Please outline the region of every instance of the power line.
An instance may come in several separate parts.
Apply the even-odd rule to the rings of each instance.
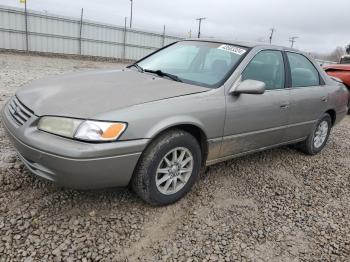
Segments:
[[[289,42],[291,42],[291,48],[295,47],[294,46],[295,41],[296,43],[296,39],[300,38],[296,36],[291,37],[289,38]]]
[[[199,18],[195,19],[199,22],[198,37],[199,38],[200,38],[201,32],[201,26],[202,20],[203,20],[207,19],[204,17]]]

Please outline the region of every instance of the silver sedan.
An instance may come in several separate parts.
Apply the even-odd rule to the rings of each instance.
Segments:
[[[275,46],[237,42],[205,40],[187,40],[174,43],[155,52],[123,70],[111,70],[77,73],[36,81],[22,87],[4,107],[1,114],[5,128],[22,161],[33,174],[68,187],[83,189],[132,185],[135,192],[147,202],[156,205],[164,205],[177,201],[191,189],[203,167],[243,155],[287,144],[297,144],[303,152],[313,155],[319,153],[325,146],[333,126],[346,116],[349,93],[343,85],[330,79],[308,55],[291,49]]]

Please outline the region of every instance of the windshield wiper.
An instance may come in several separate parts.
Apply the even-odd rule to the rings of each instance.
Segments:
[[[133,67],[137,68],[139,72],[143,73],[144,72],[146,71],[140,66],[136,63],[133,64],[129,66],[128,67],[128,68]]]
[[[178,76],[168,73],[164,72],[160,70],[156,70],[144,69],[144,72],[152,73],[157,74],[157,75],[162,77],[165,76],[175,81],[179,82],[183,82]]]

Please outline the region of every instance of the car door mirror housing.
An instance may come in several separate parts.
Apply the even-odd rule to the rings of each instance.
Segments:
[[[266,85],[264,82],[255,80],[249,80],[249,79],[241,82],[237,85],[234,85],[231,89],[229,93],[233,95],[248,94],[264,94],[266,89]]]

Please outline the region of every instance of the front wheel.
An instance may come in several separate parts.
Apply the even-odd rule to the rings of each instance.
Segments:
[[[187,194],[195,182],[201,167],[201,149],[196,139],[190,134],[181,130],[173,130],[166,132],[155,139],[148,147],[142,155],[140,160],[136,168],[131,182],[133,190],[145,201],[153,205],[166,205],[175,202]]]
[[[317,123],[313,131],[312,132],[305,141],[300,144],[300,149],[305,153],[311,155],[315,155],[322,151],[323,147],[324,148],[328,141],[332,125],[332,121],[330,115],[326,113],[320,119]]]

